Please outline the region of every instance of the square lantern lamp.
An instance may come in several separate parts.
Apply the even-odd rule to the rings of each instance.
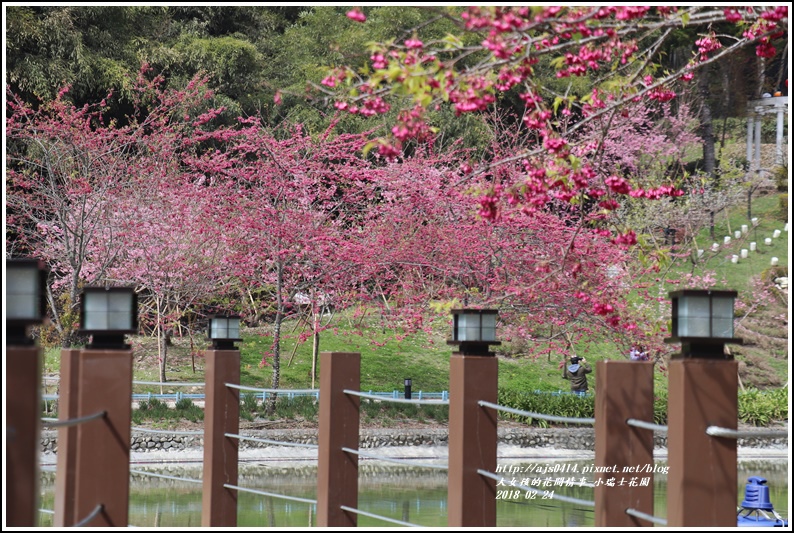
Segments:
[[[502,344],[496,340],[496,324],[498,316],[498,311],[493,309],[452,309],[453,316],[452,339],[448,340],[447,345],[460,345],[460,352],[465,355],[495,355],[489,351],[489,346]]]
[[[46,316],[46,293],[45,289],[48,272],[43,262],[35,259],[26,258],[6,259],[6,272],[5,279],[6,283],[5,296],[7,344],[17,346],[28,346],[35,343],[28,333],[29,326],[43,323]]]
[[[80,312],[80,332],[92,336],[91,342],[86,347],[90,349],[106,349],[110,350],[129,349],[130,345],[124,343],[126,334],[134,334],[138,332],[138,306],[137,295],[132,287],[85,287],[82,294]]]
[[[725,354],[724,345],[729,343],[742,344],[744,340],[734,337],[734,303],[738,292],[727,290],[697,290],[689,289],[669,293],[672,303],[672,337],[664,339],[664,343],[681,343],[682,347],[678,357],[693,358],[727,359],[731,357]]]
[[[234,315],[212,315],[209,317],[208,330],[208,336],[212,343],[212,348],[216,350],[233,350],[237,349],[234,343],[242,340],[240,337],[240,323],[241,317]]]

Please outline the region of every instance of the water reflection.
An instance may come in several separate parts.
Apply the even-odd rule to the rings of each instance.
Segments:
[[[444,471],[362,463],[360,469],[358,509],[365,512],[427,527],[446,527],[447,513],[447,475]],[[132,474],[129,521],[131,525],[143,527],[197,527],[201,525],[201,485],[187,482]],[[593,507],[543,498],[541,494],[528,498],[522,490],[520,497],[497,502],[497,527],[591,527],[595,524]],[[240,492],[238,503],[238,526],[243,527],[316,527],[316,505]],[[316,499],[316,466],[279,467],[241,464],[239,486],[308,499]],[[592,459],[577,461],[545,460],[510,463],[523,469],[521,474],[503,474],[507,479],[515,477],[517,484],[533,478],[564,479],[557,486],[537,487],[540,491],[551,490],[556,494],[590,501],[594,499],[593,488],[567,483],[568,478],[574,477],[577,483],[583,476],[592,482],[593,474],[580,474],[587,467],[592,467]],[[767,479],[774,508],[784,517],[788,517],[788,459],[740,460],[737,466],[739,481],[739,502],[743,498],[746,479],[754,474]],[[201,471],[198,465],[159,465],[134,468],[138,470],[194,479],[200,478]],[[654,477],[654,515],[665,518],[667,475],[657,473]],[[54,507],[54,473],[42,473],[42,496],[41,507],[48,510]],[[358,525],[364,527],[389,527],[395,524],[364,516],[358,516]],[[528,474],[528,468],[553,470],[556,465],[567,465],[562,473]],[[42,526],[52,526],[52,515],[42,513],[39,520]],[[658,461],[657,470],[667,465],[664,461]]]

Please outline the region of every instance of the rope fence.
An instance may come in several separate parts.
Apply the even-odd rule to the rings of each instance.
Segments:
[[[255,489],[246,488],[228,484],[222,485],[226,488],[248,493],[288,500],[311,504],[317,504],[317,500],[303,498],[273,493]]]
[[[288,394],[315,394],[319,395],[319,389],[274,389],[258,388],[229,383],[225,383],[226,387],[234,389],[247,391],[269,393],[281,395]]]
[[[590,500],[586,500],[564,496],[558,495],[554,492],[548,493],[549,498],[570,503],[592,507],[595,507],[595,502]],[[477,473],[485,477],[496,480],[497,482],[501,481],[505,481],[506,478],[478,468]],[[515,488],[537,494],[542,494],[543,491],[520,484],[510,485],[511,489]]]
[[[104,508],[104,504],[98,504],[91,513],[79,522],[75,523],[72,527],[84,527],[100,514]]]
[[[415,462],[408,460],[388,457],[380,455],[367,453],[345,447],[341,448],[345,452],[354,454],[358,456],[376,460],[380,460],[408,466],[413,466],[421,468],[428,468],[444,470],[448,470],[448,465],[438,465]]]
[[[133,384],[136,385],[147,385],[151,386],[174,387],[197,387],[204,388],[206,383],[200,382],[191,383],[187,382],[162,382],[140,381],[135,381],[134,379]]]
[[[749,431],[746,430],[742,431],[714,426],[710,426],[706,428],[706,433],[711,436],[736,439],[743,438],[762,437],[771,438],[788,436],[788,430],[771,430]]]
[[[595,425],[595,418],[581,418],[563,417],[530,412],[507,407],[481,400],[482,401],[478,401],[478,405],[494,409],[494,410],[507,412],[521,416],[557,422],[590,425]]]
[[[132,474],[137,474],[143,476],[153,477],[171,480],[187,482],[191,483],[202,484],[203,480],[187,478],[172,476],[161,474],[154,473],[141,470],[137,470],[131,469],[130,472]]]
[[[667,520],[662,518],[656,517],[652,515],[642,512],[632,508],[628,508],[625,512],[629,515],[660,525],[665,526],[667,525]]]
[[[244,436],[236,434],[229,433],[225,433],[225,437],[235,438],[242,441],[250,441],[283,446],[299,447],[316,449],[319,446],[312,444],[296,443],[267,439]]]
[[[54,418],[42,418],[41,421],[43,426],[54,428],[61,427],[69,427],[106,417],[107,411],[101,411],[97,413],[83,417],[61,421]]]
[[[625,421],[628,425],[645,429],[648,429],[654,431],[665,432],[669,431],[667,426],[639,420],[630,418]]]
[[[346,389],[342,391],[346,394],[363,398],[386,402],[411,404],[420,405],[449,405],[449,400],[418,400],[378,396],[371,394]]]
[[[355,514],[365,516],[399,525],[411,527],[423,527],[418,525],[374,514],[363,511],[346,506],[342,505],[340,508],[345,511],[354,513]]]

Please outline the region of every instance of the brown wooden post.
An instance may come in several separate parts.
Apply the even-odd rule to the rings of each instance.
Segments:
[[[91,515],[98,505],[102,505],[102,512],[84,526],[105,527],[128,527],[130,453],[131,431],[132,355],[130,349],[96,349],[86,348],[79,352],[79,384],[76,395],[78,419],[104,411],[106,417],[77,425],[74,514],[78,522]]]
[[[653,423],[653,363],[637,361],[597,361],[596,368],[595,424],[595,459],[596,473],[593,479],[600,479],[595,488],[595,527],[621,527],[654,526],[651,522],[626,514],[625,510],[629,508],[653,515],[653,481],[654,477],[653,442],[653,431],[628,425],[626,422],[629,418]],[[615,478],[614,487],[604,484],[609,478]]]
[[[6,361],[6,461],[5,476],[8,484],[5,491],[6,499],[7,525],[14,527],[33,527],[38,525],[38,495],[41,403],[40,390],[40,352],[38,346],[6,346]]]
[[[54,512],[54,527],[70,527],[80,520],[75,514],[75,486],[77,447],[77,426],[67,426],[58,428],[56,467],[56,482]],[[79,349],[61,349],[58,409],[59,420],[63,421],[76,419],[78,415],[77,402],[77,390],[79,386]]]
[[[240,402],[238,389],[227,387],[225,383],[240,384],[240,351],[236,349],[212,350],[204,351],[206,360],[205,375],[205,399],[203,476],[202,527],[237,527],[238,490],[224,487],[225,484],[238,486],[238,439],[225,436],[227,433],[239,434],[239,414]]]
[[[669,367],[668,408],[668,471],[667,527],[736,527],[738,495],[737,458],[737,439],[711,437],[705,432],[708,426],[737,429],[738,401],[738,362],[731,360],[686,358],[671,360]]]
[[[496,527],[496,481],[476,473],[478,469],[494,473],[496,469],[497,435],[497,414],[495,410],[477,405],[480,400],[497,403],[498,362],[494,355],[466,355],[456,352],[451,355],[450,364],[449,449],[448,480],[448,527]]]
[[[359,449],[360,397],[344,394],[345,389],[358,391],[360,386],[360,354],[343,352],[321,352],[320,395],[317,509],[317,527],[357,527],[357,515],[343,510],[340,506],[358,508],[358,455],[343,452],[342,448]]]

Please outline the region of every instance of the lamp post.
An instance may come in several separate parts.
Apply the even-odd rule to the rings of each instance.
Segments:
[[[138,330],[137,296],[132,287],[86,287],[83,291],[80,312],[80,332],[93,336],[86,348],[93,349],[128,350],[131,346],[125,343],[124,334],[135,334]]]
[[[6,331],[6,425],[7,452],[5,470],[8,483],[6,494],[7,524],[14,527],[33,527],[37,525],[38,507],[38,452],[40,445],[40,350],[29,334],[29,327],[44,322],[46,311],[45,291],[47,272],[43,263],[34,258],[6,259],[5,289]]]
[[[243,340],[240,338],[240,321],[241,317],[234,315],[210,315],[208,325],[208,337],[212,343],[213,350],[233,350],[237,349],[234,343]]]
[[[237,491],[224,485],[237,485],[238,475],[238,441],[225,436],[239,432],[239,390],[226,385],[240,383],[240,352],[234,343],[240,341],[240,316],[227,314],[209,315],[207,334],[212,347],[205,351],[205,404],[203,465],[202,527],[237,527]]]
[[[102,418],[77,425],[74,443],[79,444],[73,454],[69,453],[66,461],[57,463],[58,472],[56,477],[74,474],[74,480],[67,485],[75,493],[63,499],[65,503],[60,507],[56,505],[56,523],[63,520],[59,513],[79,520],[90,515],[99,504],[104,507],[87,526],[126,527],[128,523],[130,466],[129,462],[131,429],[132,359],[131,345],[125,343],[125,335],[138,333],[138,306],[137,295],[132,287],[87,286],[82,291],[80,305],[80,332],[90,336],[90,342],[77,354],[77,389],[69,392],[70,402],[74,401],[70,408],[78,418],[104,413]]]
[[[741,344],[743,340],[734,337],[734,302],[738,292],[727,290],[682,290],[669,293],[672,303],[672,321],[671,336],[665,343],[681,343],[681,351],[673,356],[669,366],[668,409],[668,527],[712,526],[735,527],[737,494],[736,440],[709,436],[706,431],[710,425],[736,430],[738,411],[738,364],[724,347],[728,343]]]
[[[465,355],[479,355],[484,356],[495,355],[489,351],[489,346],[502,344],[496,340],[496,326],[498,311],[491,309],[452,309],[453,319],[452,338],[446,342],[450,345],[458,345],[460,352]]]
[[[14,346],[30,346],[34,344],[33,340],[28,333],[29,326],[43,323],[46,312],[45,286],[48,273],[42,262],[34,259],[7,259],[6,264],[6,318],[7,344]]]
[[[497,433],[497,411],[480,406],[478,401],[497,402],[498,365],[496,357],[489,350],[489,346],[501,344],[496,339],[496,327],[498,311],[490,309],[453,309],[452,338],[447,343],[460,347],[450,358],[449,454],[448,527],[496,527],[496,481],[479,474],[478,469],[495,473],[496,465]]]
[[[404,398],[407,399],[411,399],[412,395],[412,379],[410,378],[405,378],[404,381]]]
[[[671,337],[664,339],[664,343],[681,343],[681,351],[678,357],[685,358],[706,358],[727,359],[732,357],[725,353],[724,346],[729,343],[742,344],[742,339],[734,337],[734,302],[738,292],[729,290],[682,290],[669,293],[672,303],[672,324]]]

